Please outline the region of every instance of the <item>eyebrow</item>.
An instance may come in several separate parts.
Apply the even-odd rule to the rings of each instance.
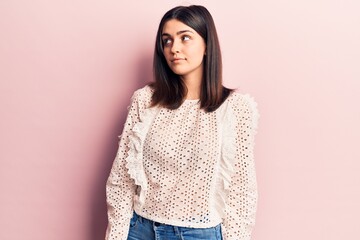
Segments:
[[[183,33],[188,32],[193,33],[193,31],[189,30],[183,30],[179,31],[175,34],[178,35],[179,35]],[[171,36],[171,34],[167,33],[163,33],[162,36]]]

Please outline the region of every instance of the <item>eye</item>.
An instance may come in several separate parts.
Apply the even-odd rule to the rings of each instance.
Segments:
[[[163,42],[164,46],[170,45],[172,41],[170,38],[166,38],[162,40],[164,41]]]
[[[183,37],[182,35],[182,40],[185,41],[189,41],[191,39],[190,36],[186,35],[184,35]]]

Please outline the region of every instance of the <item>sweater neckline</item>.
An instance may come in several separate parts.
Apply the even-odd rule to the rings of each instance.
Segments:
[[[185,99],[184,102],[195,102],[200,101],[200,99]]]

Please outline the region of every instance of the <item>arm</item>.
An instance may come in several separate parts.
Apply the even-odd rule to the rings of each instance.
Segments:
[[[228,207],[226,211],[226,217],[223,222],[223,230],[224,240],[251,240],[251,233],[255,223],[256,210],[257,206],[257,196],[258,198],[254,158],[253,156],[254,138],[256,131],[258,115],[255,102],[247,95],[241,96],[234,105],[233,109],[236,120],[235,130],[236,132],[236,151],[234,168],[235,172],[231,180],[231,185],[227,202]]]
[[[123,240],[127,239],[129,225],[133,212],[133,198],[135,194],[136,188],[134,181],[130,176],[126,167],[126,159],[129,149],[129,136],[133,127],[139,120],[139,114],[140,110],[138,98],[136,92],[133,96],[122,134],[119,141],[119,147],[109,176],[106,185],[106,191],[108,211],[108,224],[106,232],[106,240]]]

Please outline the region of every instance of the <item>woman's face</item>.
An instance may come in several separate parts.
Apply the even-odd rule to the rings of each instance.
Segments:
[[[204,39],[193,29],[187,25],[175,19],[173,19],[166,22],[163,28],[162,37],[164,53],[167,63],[170,68],[174,73],[186,78],[189,77],[202,78],[203,68],[203,59],[205,54],[206,46]]]

